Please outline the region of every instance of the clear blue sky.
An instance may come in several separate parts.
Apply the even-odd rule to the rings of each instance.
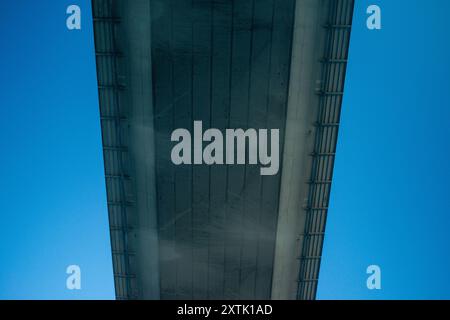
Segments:
[[[450,146],[450,59],[447,16],[450,12],[450,2],[446,0],[423,1],[357,0],[345,99],[319,291],[319,298],[366,298],[450,298],[449,216]],[[24,298],[45,299],[114,298],[96,85],[94,52],[89,0],[0,1],[0,102],[0,217],[2,224],[0,235],[0,299]],[[68,31],[65,26],[65,8],[74,2],[83,9],[83,31]],[[369,32],[365,27],[365,8],[370,4],[379,4],[383,11],[383,30]],[[72,264],[81,265],[83,290],[75,292],[65,290],[66,267]],[[365,269],[373,263],[382,267],[382,291],[367,291]]]
[[[450,197],[448,184],[450,180],[450,49],[448,17],[450,13],[450,0],[423,1],[359,0],[356,4],[353,34],[335,173],[319,289],[319,298],[389,299],[450,298]],[[365,26],[365,11],[368,5],[376,3],[382,8],[383,22],[382,31],[369,31]],[[372,264],[380,265],[382,272],[382,291],[373,292],[366,289],[366,267]]]
[[[90,9],[90,1],[76,1],[83,9],[83,30],[70,32],[66,27],[66,9],[72,2],[57,0],[0,1],[0,39],[1,43],[0,72],[0,218],[2,229],[0,233],[0,299],[26,298],[35,299],[45,299],[114,298],[113,288],[105,189],[96,83],[96,75]],[[82,268],[82,290],[74,292],[66,289],[66,267],[74,263]]]

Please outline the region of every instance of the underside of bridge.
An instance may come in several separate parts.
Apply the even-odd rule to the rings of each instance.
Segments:
[[[118,299],[314,299],[316,294],[339,124],[352,19],[354,0],[92,0],[106,181],[116,293]],[[204,128],[280,129],[280,172],[275,176],[262,176],[257,165],[209,165],[175,166],[171,160],[171,133],[178,128],[193,130],[193,121],[202,121]]]

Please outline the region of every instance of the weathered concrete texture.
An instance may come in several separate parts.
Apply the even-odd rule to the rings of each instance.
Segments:
[[[306,214],[305,208],[308,203],[308,182],[311,177],[312,157],[311,157],[314,147],[319,98],[317,92],[320,86],[322,67],[320,61],[322,57],[319,53],[324,52],[326,31],[324,26],[327,22],[330,1],[304,0],[297,2],[294,31],[288,107],[282,182],[281,187],[276,249],[272,293],[272,299],[295,299],[297,294],[298,280],[298,275],[303,244],[303,239],[300,235],[305,228]]]
[[[192,128],[193,120],[202,121],[205,128],[280,129],[284,137],[292,35],[294,0],[227,1],[202,1],[180,0],[175,2],[151,0],[152,9],[153,73],[156,124],[157,176],[160,235],[161,292],[163,298],[238,299],[270,299],[280,176],[262,177],[258,166],[174,166],[168,158],[171,149],[170,134],[175,128]]]
[[[347,0],[93,0],[97,61],[113,257],[117,297],[123,299],[293,299],[298,297],[298,284],[302,250],[310,245],[301,238],[309,226],[304,206],[308,205],[311,192],[308,182],[313,175],[314,161],[310,157],[321,134],[313,127],[318,118],[320,99],[317,95],[327,77],[320,61],[324,56],[327,40],[324,27],[337,3]],[[171,160],[171,133],[178,128],[192,129],[194,121],[202,121],[204,128],[280,129],[282,168],[276,176],[260,176],[260,166],[244,165],[220,166],[175,166]]]
[[[122,33],[123,48],[122,52],[127,59],[127,70],[125,74],[127,86],[127,108],[129,112],[129,148],[134,170],[135,203],[136,225],[134,231],[136,246],[136,274],[140,282],[139,291],[139,297],[145,299],[159,299],[160,295],[158,258],[159,252],[158,238],[155,157],[155,138],[152,74],[153,66],[151,56],[152,49],[150,5],[149,1],[141,0],[134,0],[121,3]]]

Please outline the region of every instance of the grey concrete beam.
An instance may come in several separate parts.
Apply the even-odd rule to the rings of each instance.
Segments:
[[[136,276],[139,284],[138,289],[140,299],[160,299],[159,260],[158,229],[157,221],[155,169],[154,122],[152,82],[151,37],[151,27],[150,0],[134,0],[128,2],[121,8],[122,18],[121,26],[123,34],[122,44],[124,44],[123,52],[127,59],[126,73],[127,85],[127,107],[129,114],[129,148],[135,186],[135,209],[137,228],[134,233],[135,239],[131,239],[136,249]]]
[[[315,131],[314,123],[317,118],[318,105],[319,101],[316,92],[319,84],[321,72],[320,55],[324,50],[324,46],[326,33],[324,27],[328,13],[329,0],[297,0],[296,5],[289,93],[285,141],[278,222],[272,288],[272,299],[296,299],[298,285],[299,259],[303,245],[301,234],[305,228],[306,214],[305,207],[307,203],[309,188],[307,183],[311,175],[312,160],[311,155],[314,149]]]

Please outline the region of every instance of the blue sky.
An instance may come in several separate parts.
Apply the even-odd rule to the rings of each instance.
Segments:
[[[449,253],[450,199],[448,183],[450,176],[450,50],[448,34],[448,16],[450,12],[450,2],[445,0],[423,1],[356,1],[354,24],[337,156],[318,297],[324,299],[450,299],[450,257]],[[369,31],[365,26],[365,10],[369,4],[378,4],[382,9],[382,31]],[[369,291],[366,286],[366,267],[373,264],[380,265],[382,272],[382,291]]]
[[[450,298],[449,215],[450,200],[447,183],[450,179],[450,96],[450,51],[447,16],[450,12],[450,2],[446,0],[425,1],[357,0],[340,136],[318,297],[322,299],[389,299]],[[0,217],[2,224],[0,235],[0,299],[72,299],[91,298],[110,299],[114,297],[100,131],[90,4],[87,0],[74,1],[83,9],[82,31],[68,31],[65,26],[65,9],[74,2],[48,0],[42,1],[19,0],[0,2],[0,87]],[[371,4],[381,5],[383,18],[381,31],[368,31],[365,26],[365,9]],[[73,264],[81,266],[83,291],[66,290],[66,267]],[[366,267],[373,264],[380,265],[382,272],[382,291],[369,291],[366,287]]]
[[[0,74],[0,150],[0,217],[2,224],[0,235],[0,299],[28,298],[33,299],[47,299],[114,298],[113,289],[105,189],[96,83],[96,74],[89,1],[77,1],[83,9],[83,29],[79,31],[68,31],[65,24],[68,1],[41,0],[0,1],[0,39],[1,43]],[[66,267],[74,263],[82,268],[82,291],[68,291],[66,287]]]

